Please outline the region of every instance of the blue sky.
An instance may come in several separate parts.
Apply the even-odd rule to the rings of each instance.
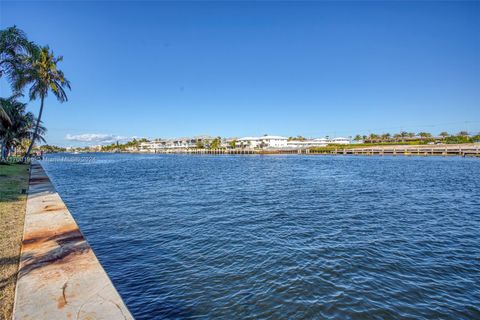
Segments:
[[[126,137],[170,137],[200,135],[240,136],[265,134],[317,136],[344,136],[374,132],[425,131],[436,133],[443,131],[480,131],[480,2],[393,2],[387,1],[357,2],[207,2],[111,1],[53,2],[11,2],[1,1],[1,28],[17,24],[34,42],[50,45],[54,52],[64,56],[62,68],[72,84],[69,103],[59,104],[52,97],[47,100],[44,121],[49,130],[47,139],[50,144],[75,145],[80,143],[64,139],[87,134],[99,134]],[[1,96],[10,92],[2,79]],[[32,102],[30,108],[37,113],[39,102]]]

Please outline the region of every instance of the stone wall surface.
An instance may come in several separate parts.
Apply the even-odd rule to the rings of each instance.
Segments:
[[[134,319],[129,311],[79,229],[75,221],[38,161],[31,165],[31,172],[27,202],[24,231],[17,284],[13,319],[17,320],[36,319],[46,319],[50,320],[61,319]]]

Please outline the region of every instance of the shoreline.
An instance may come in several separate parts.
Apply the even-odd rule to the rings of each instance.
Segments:
[[[133,319],[133,318],[92,249],[85,239],[72,215],[57,192],[43,168],[38,162],[33,161],[31,165],[22,245],[16,287],[13,314],[13,319],[69,319],[73,317],[80,319]]]
[[[407,145],[381,145],[363,146],[357,147],[353,145],[318,147],[320,148],[284,149],[197,149],[191,148],[179,149],[160,149],[147,151],[143,150],[96,151],[77,152],[78,154],[87,153],[114,153],[137,154],[198,154],[221,155],[263,155],[286,154],[311,155],[350,155],[383,156],[387,155],[394,156],[447,156],[480,157],[480,144],[420,145]]]

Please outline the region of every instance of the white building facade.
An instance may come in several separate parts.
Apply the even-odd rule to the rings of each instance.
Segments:
[[[245,137],[238,139],[236,143],[236,147],[253,149],[260,148],[269,148],[273,149],[277,148],[278,149],[287,147],[288,137],[276,136],[267,135],[260,137]]]
[[[235,148],[248,149],[299,149],[315,147],[323,147],[332,144],[348,144],[352,143],[349,139],[340,137],[338,138],[321,138],[301,140],[296,140],[281,136],[265,135],[266,136],[254,137],[244,137],[237,139],[233,138],[225,139],[221,139],[220,148],[233,148],[234,143]],[[147,152],[154,152],[162,150],[189,149],[194,149],[201,146],[207,148],[214,139],[213,137],[203,136],[202,137],[167,139],[158,139],[151,141],[140,143],[140,151]]]

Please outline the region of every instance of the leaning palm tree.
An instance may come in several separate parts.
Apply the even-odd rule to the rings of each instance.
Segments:
[[[63,56],[55,57],[53,53],[48,46],[40,48],[38,55],[33,55],[30,62],[27,64],[30,66],[21,72],[15,82],[15,89],[20,90],[26,86],[30,86],[29,93],[30,100],[40,99],[41,103],[36,125],[32,141],[26,153],[25,158],[29,158],[32,147],[35,143],[44,107],[44,99],[48,96],[49,92],[53,93],[59,102],[64,102],[68,100],[65,90],[65,88],[70,89],[70,83],[65,77],[62,71],[57,68],[58,63],[63,60]]]

